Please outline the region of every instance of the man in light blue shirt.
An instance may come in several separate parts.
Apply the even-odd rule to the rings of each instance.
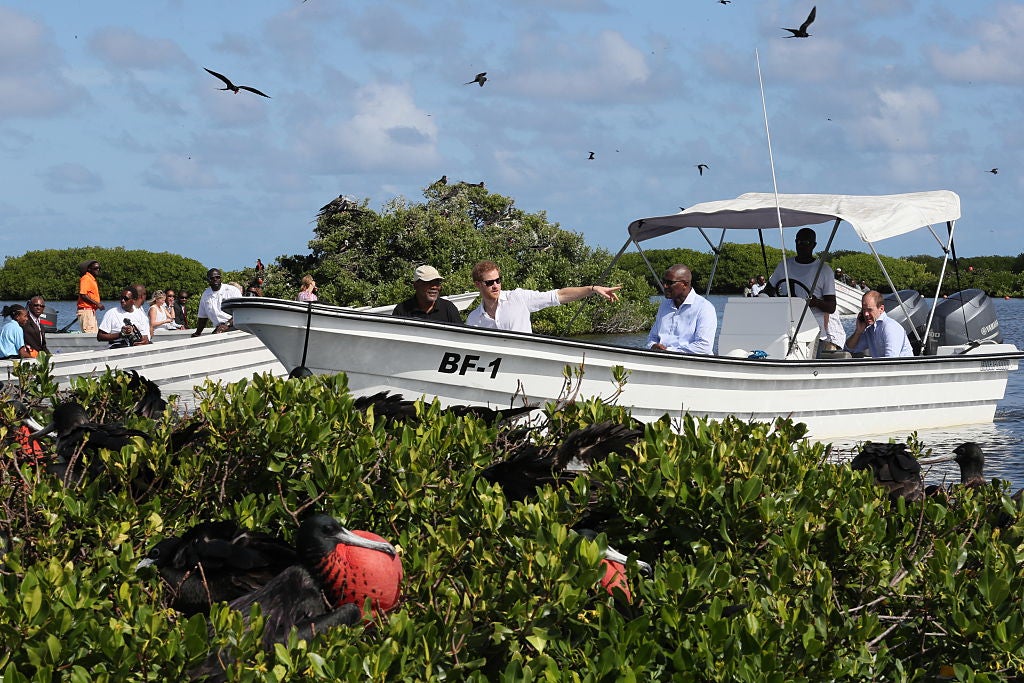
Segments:
[[[665,298],[660,306],[647,343],[652,350],[664,350],[694,354],[711,354],[717,327],[717,313],[712,303],[692,290],[692,274],[689,268],[681,263],[667,268],[662,280]]]
[[[872,358],[891,357],[904,357],[913,356],[913,351],[906,332],[900,323],[884,314],[884,297],[877,291],[872,290],[865,293],[862,298],[862,310],[857,319],[856,330],[846,339],[846,349],[851,352],[862,352],[867,350]]]

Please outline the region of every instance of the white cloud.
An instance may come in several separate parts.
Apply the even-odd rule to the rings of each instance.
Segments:
[[[972,44],[960,52],[944,51],[937,47],[930,48],[929,56],[934,68],[944,77],[960,81],[1003,83],[1021,83],[1024,79],[1024,45],[1020,38],[1024,30],[1024,4],[1002,4],[997,8],[993,19],[980,21],[967,31],[973,36]]]
[[[61,113],[87,97],[87,93],[69,81],[63,74],[64,61],[50,31],[34,19],[8,8],[0,7],[0,118],[9,117],[49,116]]]
[[[90,50],[109,67],[154,70],[161,70],[172,67],[184,67],[190,65],[190,60],[173,40],[149,37],[130,29],[118,27],[106,27],[93,34],[89,41]]]
[[[852,123],[855,134],[864,148],[869,149],[880,147],[890,151],[903,150],[926,150],[929,146],[931,128],[930,123],[936,119],[941,111],[939,100],[932,91],[921,87],[913,86],[903,89],[879,89],[875,91],[873,100],[866,104],[872,108],[871,112]]]
[[[102,177],[78,163],[63,163],[47,168],[42,174],[45,186],[50,191],[57,193],[86,193],[95,192],[103,188]]]
[[[604,30],[595,37],[582,36],[552,45],[549,35],[525,36],[519,48],[524,52],[520,61],[524,64],[522,74],[510,77],[511,87],[525,94],[537,97],[576,100],[619,100],[628,93],[646,90],[652,83],[652,72],[642,51],[633,45],[618,31]]]
[[[316,158],[332,172],[374,169],[421,169],[436,165],[439,159],[436,147],[438,132],[436,125],[426,112],[417,107],[408,86],[376,83],[364,86],[354,91],[352,101],[356,112],[349,120],[321,126],[319,131],[306,133],[303,144],[307,154]]]

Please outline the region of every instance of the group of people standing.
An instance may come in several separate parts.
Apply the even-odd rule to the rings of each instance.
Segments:
[[[188,327],[187,312],[188,292],[171,289],[155,291],[149,302],[149,311],[144,310],[147,297],[146,287],[138,283],[122,288],[118,305],[108,310],[100,298],[97,276],[102,268],[99,262],[92,260],[81,263],[77,307],[77,317],[82,333],[96,334],[97,340],[108,342],[112,348],[150,343],[155,333],[161,330],[183,329]],[[97,311],[104,311],[102,319],[97,320]]]

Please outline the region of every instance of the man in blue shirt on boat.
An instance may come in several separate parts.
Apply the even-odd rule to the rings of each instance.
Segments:
[[[666,270],[662,280],[665,298],[661,304],[647,342],[648,347],[654,350],[663,350],[694,354],[711,354],[717,329],[717,313],[712,303],[692,289],[692,273],[686,265],[676,264]]]
[[[846,349],[852,353],[868,351],[873,358],[890,357],[904,357],[913,356],[913,351],[906,332],[901,324],[884,313],[884,298],[878,291],[870,290],[862,296],[862,309],[857,318],[856,330],[846,339]]]

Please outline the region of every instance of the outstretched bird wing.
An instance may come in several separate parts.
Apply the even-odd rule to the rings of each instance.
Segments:
[[[270,96],[264,93],[257,89],[247,86],[242,85],[237,87],[240,89],[249,91],[266,98],[270,98]]]
[[[225,76],[221,74],[204,67],[204,70],[224,82],[224,83],[229,89],[234,90],[236,86]]]
[[[812,9],[809,14],[806,20],[801,25],[799,29],[801,33],[806,33],[808,28],[815,19],[816,15],[816,6],[812,6]]]

